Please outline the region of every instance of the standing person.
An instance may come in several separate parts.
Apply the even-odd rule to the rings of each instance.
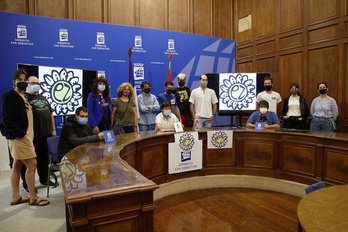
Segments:
[[[246,123],[246,127],[252,128],[256,128],[255,127],[256,122],[264,122],[264,128],[267,129],[279,129],[280,127],[280,122],[277,116],[274,112],[270,111],[268,111],[269,107],[269,103],[267,101],[263,100],[259,102],[259,111],[257,111],[253,112]]]
[[[173,87],[174,85],[172,81],[166,81],[165,84],[165,92],[158,95],[158,101],[160,105],[164,102],[169,102],[171,105],[171,109],[173,114],[176,115],[176,116],[181,123],[181,118],[179,109],[177,104],[175,95],[173,94],[174,92]]]
[[[38,78],[34,76],[31,76],[28,78],[29,82],[25,94],[32,108],[33,115],[34,137],[33,143],[35,149],[37,165],[37,171],[39,178],[40,183],[43,185],[47,185],[48,161],[48,154],[47,138],[52,136],[56,136],[55,120],[52,113],[52,110],[49,103],[46,98],[39,94],[40,87],[40,83]],[[22,165],[21,175],[23,182],[23,187],[27,192],[29,191],[25,180],[26,166]],[[51,181],[50,181],[48,186],[57,187],[57,185]]]
[[[2,121],[1,130],[5,135],[8,141],[10,152],[13,158],[13,168],[11,174],[12,200],[10,204],[13,205],[29,202],[30,205],[39,206],[43,206],[49,204],[49,201],[44,200],[37,196],[35,188],[35,172],[37,164],[35,150],[33,142],[34,133],[33,130],[33,120],[32,109],[24,93],[28,85],[28,77],[25,70],[18,70],[14,73],[13,82],[15,89],[10,91],[2,96],[1,103],[1,115]],[[20,173],[23,163],[27,168],[26,175],[26,179],[29,191],[30,197],[24,197],[20,196],[19,189]]]
[[[338,115],[338,107],[336,101],[326,93],[329,91],[328,86],[326,82],[322,82],[317,85],[318,92],[320,93],[320,96],[313,99],[311,106],[311,113],[313,117],[312,122],[311,120],[310,130],[315,131],[323,131],[334,132],[336,128],[335,121]]]
[[[265,91],[262,92],[257,95],[257,103],[258,103],[262,100],[266,100],[269,104],[269,111],[275,112],[277,115],[277,105],[282,101],[281,98],[280,94],[274,91],[272,91],[273,85],[273,79],[269,77],[265,77],[264,80],[264,87]]]
[[[111,123],[111,127],[116,135],[120,134],[136,132],[137,130],[137,112],[135,103],[132,98],[134,94],[134,90],[130,83],[124,83],[119,86],[117,92],[118,98],[115,99],[112,104]]]
[[[58,154],[66,154],[72,149],[76,147],[85,143],[92,142],[96,142],[102,140],[104,140],[104,136],[103,132],[95,132],[92,128],[88,123],[88,117],[89,113],[86,107],[81,106],[76,109],[74,116],[68,116],[67,120],[62,129],[58,146]]]
[[[93,84],[92,91],[88,96],[87,103],[87,108],[89,112],[89,116],[88,120],[89,124],[93,127],[94,131],[99,132],[104,131],[109,129],[111,124],[111,96],[109,90],[109,85],[107,79],[104,77],[99,77],[94,80]]]
[[[139,111],[139,122],[138,120],[139,127],[139,131],[143,131],[154,130],[156,129],[155,118],[156,120],[156,113],[160,108],[159,104],[156,98],[156,96],[150,93],[151,87],[151,83],[148,81],[143,81],[141,84],[141,88],[143,92],[137,97],[138,101]]]
[[[299,87],[297,83],[294,83],[290,85],[290,96],[284,99],[284,104],[283,109],[281,115],[282,120],[283,118],[283,128],[305,129],[306,129],[306,120],[309,114],[309,110],[305,99],[300,93],[299,91]]]
[[[200,86],[192,91],[191,96],[189,100],[190,104],[190,110],[194,120],[194,126],[198,124],[198,128],[207,127],[211,127],[212,120],[216,117],[217,105],[218,100],[215,91],[211,89],[207,88],[208,80],[207,75],[201,75],[199,80]]]
[[[190,110],[190,104],[189,100],[191,95],[192,90],[188,87],[185,86],[186,80],[186,76],[183,72],[178,75],[178,82],[179,86],[175,88],[174,87],[174,92],[180,113],[182,122],[185,127],[191,127],[193,126],[193,122],[192,117]]]

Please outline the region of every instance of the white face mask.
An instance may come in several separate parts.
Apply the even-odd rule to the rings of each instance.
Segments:
[[[262,114],[266,114],[267,112],[267,108],[260,108],[260,113]]]

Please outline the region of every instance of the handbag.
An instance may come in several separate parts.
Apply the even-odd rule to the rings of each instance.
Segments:
[[[129,106],[130,98],[127,104],[126,109],[124,113],[120,119],[115,121],[113,126],[113,130],[115,135],[125,134],[124,127],[125,126],[127,125],[127,122],[122,121],[123,118],[128,109],[128,104]]]

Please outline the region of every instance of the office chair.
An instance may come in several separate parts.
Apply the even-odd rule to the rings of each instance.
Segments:
[[[54,136],[56,137],[51,137],[47,138],[48,152],[49,159],[49,163],[47,183],[47,197],[49,197],[49,188],[50,176],[52,176],[55,180],[55,186],[57,186],[60,184],[59,183],[55,174],[53,173],[59,171],[59,165],[60,161],[59,157],[63,157],[65,155],[62,155],[58,154],[57,149],[58,151],[58,145],[60,137],[61,136]]]
[[[316,183],[306,187],[305,189],[306,195],[307,195],[312,192],[316,190],[318,190],[324,188],[325,188],[325,184],[322,182],[318,182]],[[298,223],[298,232],[302,232],[302,228],[299,222]]]

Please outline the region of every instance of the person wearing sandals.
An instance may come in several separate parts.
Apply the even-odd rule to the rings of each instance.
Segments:
[[[328,83],[322,82],[317,85],[318,92],[320,93],[320,96],[313,99],[310,110],[313,117],[310,127],[310,131],[322,131],[333,132],[336,130],[336,126],[335,121],[338,115],[338,107],[336,101],[331,97],[327,95],[328,89]]]
[[[8,92],[3,95],[1,101],[1,132],[6,136],[11,154],[13,158],[13,168],[11,174],[12,200],[10,204],[13,205],[29,202],[29,205],[40,206],[48,205],[49,201],[39,198],[36,193],[35,186],[36,154],[33,143],[33,118],[32,109],[24,93],[28,85],[28,76],[25,70],[18,70],[14,73],[13,82],[15,89]],[[19,189],[20,173],[23,163],[27,168],[26,175],[26,179],[30,195],[30,197],[24,197],[20,196]]]
[[[134,94],[134,90],[130,83],[124,83],[119,86],[117,92],[118,98],[115,99],[112,104],[111,123],[110,129],[113,129],[116,135],[128,133],[137,132],[137,112],[135,103],[133,98],[132,98]]]
[[[108,130],[111,124],[111,98],[109,90],[109,85],[107,79],[104,77],[99,77],[94,80],[93,84],[92,91],[88,96],[87,103],[87,108],[89,112],[88,123],[93,127],[94,131],[99,133],[103,131]]]

